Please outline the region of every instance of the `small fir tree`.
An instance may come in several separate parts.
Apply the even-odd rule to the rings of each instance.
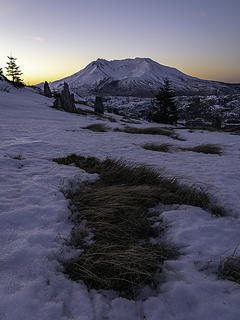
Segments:
[[[8,56],[9,62],[8,60],[7,65],[6,69],[7,71],[7,76],[11,77],[12,79],[13,84],[18,87],[24,86],[23,85],[23,80],[21,78],[22,73],[19,66],[17,66],[16,61],[18,59],[11,56]]]
[[[164,80],[163,84],[158,93],[153,103],[152,118],[153,121],[161,123],[170,124],[174,124],[177,122],[178,118],[178,114],[174,99],[174,93],[171,87],[171,83],[168,79],[164,79]]]

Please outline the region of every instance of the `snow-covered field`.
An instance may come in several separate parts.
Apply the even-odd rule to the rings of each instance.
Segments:
[[[164,136],[139,135],[116,132],[97,133],[80,128],[89,124],[106,122],[109,127],[122,126],[119,116],[114,116],[119,121],[113,124],[106,120],[98,120],[93,116],[84,116],[66,113],[49,108],[53,101],[37,94],[31,89],[12,90],[8,92],[0,91],[0,267],[0,320],[138,320],[142,319],[153,320],[240,320],[240,286],[234,282],[218,279],[216,273],[220,260],[236,251],[239,255],[238,248],[240,241],[240,137],[227,133],[179,130],[179,134],[187,141],[177,141]],[[225,207],[228,217],[217,218],[198,208],[187,206],[164,209],[161,216],[169,225],[164,239],[180,247],[183,254],[177,260],[166,262],[163,269],[161,285],[147,298],[131,301],[106,292],[88,291],[84,284],[71,281],[64,276],[58,259],[75,254],[64,246],[64,241],[68,236],[72,227],[68,218],[70,214],[67,201],[61,192],[64,187],[83,181],[96,179],[96,174],[91,175],[76,167],[58,165],[50,160],[55,157],[65,156],[71,153],[75,153],[86,156],[94,156],[102,159],[108,156],[146,164],[159,170],[163,170],[166,176],[175,176],[185,183],[201,187],[209,191],[219,204]],[[209,155],[190,152],[161,153],[142,149],[141,145],[152,142],[169,143],[186,147],[206,143],[219,143],[223,148],[223,155]],[[153,126],[153,124],[144,123],[136,126]]]

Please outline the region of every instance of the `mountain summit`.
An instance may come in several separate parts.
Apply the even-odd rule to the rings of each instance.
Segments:
[[[172,86],[176,93],[181,95],[200,94],[233,93],[240,90],[240,85],[229,84],[215,81],[202,80],[194,77],[189,76],[174,68],[162,65],[148,58],[134,58],[136,59],[113,60],[109,61],[104,59],[98,59],[92,62],[83,69],[73,75],[57,81],[55,81],[50,84],[52,88],[58,90],[62,88],[64,82],[68,83],[71,90],[81,95],[97,94],[106,95],[139,96],[146,97],[150,97],[154,96],[166,78],[171,82]]]

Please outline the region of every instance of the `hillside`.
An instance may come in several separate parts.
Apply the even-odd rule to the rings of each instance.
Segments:
[[[95,116],[87,106],[77,105],[86,112],[82,114],[72,114],[50,108],[54,100],[38,94],[33,89],[25,88],[8,92],[0,90],[0,236],[1,240],[0,253],[0,320],[68,320],[73,319],[96,320],[171,320],[200,320],[204,319],[233,320],[240,318],[239,301],[240,285],[219,274],[219,267],[224,258],[239,256],[240,228],[240,175],[239,171],[240,141],[239,136],[224,132],[214,132],[161,127],[158,131],[165,134],[140,134],[123,132],[129,124],[139,132],[145,128],[151,129],[159,125],[142,121],[136,123],[119,115],[107,114],[103,117]],[[84,282],[70,280],[64,272],[64,263],[85,253],[84,243],[95,248],[94,229],[89,229],[88,221],[78,216],[80,227],[75,235],[80,241],[78,248],[70,246],[74,225],[72,208],[66,193],[84,190],[92,197],[90,185],[99,180],[99,174],[91,166],[92,173],[74,163],[58,164],[52,159],[66,157],[74,153],[83,157],[96,157],[99,162],[107,158],[121,159],[137,165],[144,165],[174,182],[176,177],[183,184],[198,191],[196,199],[189,200],[192,205],[186,204],[186,199],[181,202],[175,193],[167,193],[166,188],[156,195],[165,197],[165,202],[149,207],[151,203],[146,200],[149,215],[145,217],[155,229],[155,235],[150,238],[152,245],[163,244],[176,247],[180,255],[161,264],[151,284],[140,289],[136,299],[126,298],[111,290],[102,290],[98,288],[88,288]],[[204,144],[218,145],[222,153],[207,154],[192,148]],[[130,185],[130,190],[141,190],[143,199],[152,184],[151,180],[148,185]],[[211,203],[204,207],[199,205],[199,198],[203,190],[207,193]],[[147,144],[165,145],[165,151],[142,148]],[[216,216],[217,211],[214,205],[223,207],[226,216]],[[104,125],[106,130],[101,132],[88,125]],[[124,190],[125,185],[116,186],[112,180],[113,188]],[[83,198],[77,203],[88,205],[94,201],[87,203]],[[102,203],[108,213],[108,203]],[[138,219],[131,222],[138,226]]]

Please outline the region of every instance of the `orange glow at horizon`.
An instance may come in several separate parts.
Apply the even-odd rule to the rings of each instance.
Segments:
[[[167,64],[168,66],[176,68],[180,71],[190,76],[206,80],[210,80],[217,81],[233,83],[239,83],[239,73],[236,69],[234,74],[234,67],[230,76],[229,74],[229,70],[224,70],[218,69],[211,67],[206,68],[206,66],[197,65],[197,66],[186,65],[182,67],[180,66],[176,66]],[[57,70],[52,69],[50,70],[45,70],[45,68],[40,68],[39,72],[33,71],[33,68],[26,66],[22,68],[23,72],[24,83],[27,85],[35,85],[45,81],[51,82],[65,78],[72,75],[86,67],[90,61],[85,64],[79,67],[74,66],[72,67],[68,66],[68,68],[63,66],[63,70],[61,72],[58,67]]]

